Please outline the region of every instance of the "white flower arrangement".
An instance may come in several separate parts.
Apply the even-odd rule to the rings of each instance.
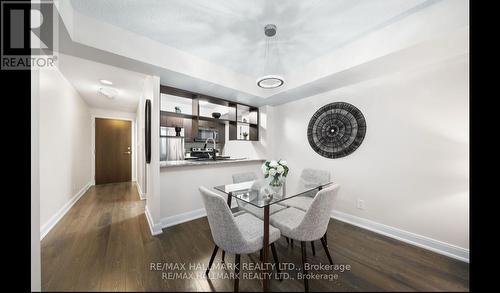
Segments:
[[[280,186],[281,184],[280,177],[286,177],[289,171],[289,169],[285,160],[281,160],[275,161],[277,160],[267,160],[262,166],[262,170],[265,177],[265,178],[272,177],[272,181],[271,181],[270,185],[275,186]]]

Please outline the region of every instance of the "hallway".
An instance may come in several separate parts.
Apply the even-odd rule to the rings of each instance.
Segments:
[[[138,276],[145,271],[138,265],[143,262],[149,245],[157,239],[151,237],[144,213],[144,202],[139,200],[139,196],[133,183],[118,183],[92,186],[88,191],[42,241],[42,290],[145,290],[143,280]]]
[[[94,186],[84,195],[42,241],[42,291],[76,290],[95,291],[173,291],[232,291],[232,280],[214,278],[210,281],[202,277],[204,269],[189,269],[188,264],[207,265],[213,246],[206,217],[164,229],[162,235],[152,237],[144,213],[144,203],[140,199],[133,182]],[[445,257],[335,220],[331,220],[328,235],[331,252],[336,264],[350,264],[351,271],[339,272],[337,280],[311,280],[310,285],[311,291],[424,290],[449,290],[464,291],[469,289],[468,264]],[[186,264],[186,271],[176,271],[199,274],[195,278],[163,280],[161,271],[150,271],[150,265],[157,262]],[[300,264],[300,246],[290,247],[283,238],[276,243],[280,261]],[[271,291],[303,291],[302,280],[271,280]],[[318,243],[315,257],[308,246],[308,258],[312,264],[327,263],[325,254]],[[240,291],[259,291],[261,287],[260,280],[240,280]],[[242,262],[258,263],[259,255],[242,256]],[[233,272],[230,268],[213,268],[214,273]],[[235,257],[229,254],[225,260],[231,264]],[[219,252],[214,264],[220,263],[222,257]]]

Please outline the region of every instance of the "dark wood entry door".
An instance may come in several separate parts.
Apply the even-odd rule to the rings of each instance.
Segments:
[[[111,119],[95,118],[95,181],[96,185],[117,182],[131,181],[131,160],[132,156],[131,143],[131,121]]]

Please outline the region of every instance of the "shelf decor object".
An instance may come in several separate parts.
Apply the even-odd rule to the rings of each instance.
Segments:
[[[344,157],[354,152],[361,144],[365,136],[367,128],[366,121],[361,111],[353,105],[343,102],[334,102],[326,105],[322,107],[312,116],[307,129],[307,136],[310,145],[315,152],[324,157],[333,159]]]

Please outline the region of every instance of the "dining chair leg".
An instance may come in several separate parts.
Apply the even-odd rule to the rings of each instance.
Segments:
[[[311,241],[311,245],[312,251],[313,256],[315,256],[315,248],[314,241]]]
[[[291,237],[290,241],[293,249],[293,239]]]
[[[333,261],[328,248],[328,245],[325,239],[323,238],[321,238],[321,242],[322,244],[326,254],[329,260],[329,262],[332,266],[333,265]]]
[[[287,237],[285,237],[287,244],[291,243],[289,242],[289,238]]]
[[[206,276],[208,276],[210,269],[213,263],[213,262],[218,250],[218,246],[216,244],[215,247],[213,251],[212,255],[210,259],[208,267],[206,271]]]
[[[239,281],[240,263],[240,254],[236,254],[235,259],[235,273],[234,288],[234,292],[238,292],[239,288]]]
[[[274,243],[271,243],[271,249],[273,256],[276,267],[276,270],[278,274],[280,282],[281,281],[283,280],[281,274],[280,268],[279,265],[279,261],[278,257]]]
[[[222,263],[226,262],[225,261],[225,252],[223,249],[222,254]]]
[[[304,287],[305,292],[309,292],[308,280],[306,276],[308,275],[308,271],[306,269],[307,258],[306,253],[306,242],[302,241],[301,241],[302,259],[302,268],[304,276]]]

